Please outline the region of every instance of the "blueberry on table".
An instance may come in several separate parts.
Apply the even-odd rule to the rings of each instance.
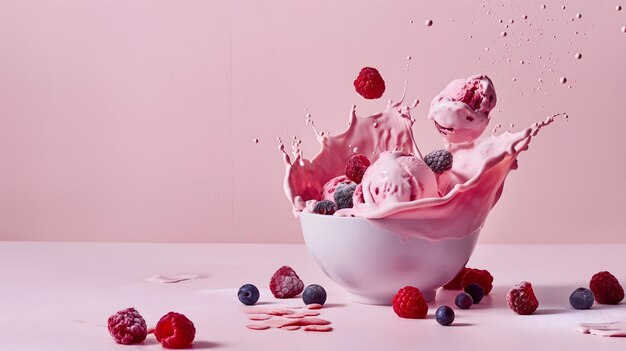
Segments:
[[[478,284],[474,283],[467,285],[464,289],[465,292],[469,294],[472,298],[474,304],[479,303],[483,298],[484,294],[484,290],[482,286]]]
[[[572,292],[569,298],[570,305],[574,308],[578,310],[585,310],[589,309],[593,306],[595,298],[593,293],[591,290],[581,287]]]
[[[455,305],[461,309],[468,309],[472,306],[473,302],[473,300],[472,296],[467,293],[463,292],[463,293],[458,294],[455,299]]]
[[[437,309],[435,314],[436,320],[440,325],[446,326],[451,325],[455,318],[455,314],[452,308],[446,305],[445,305],[443,306],[442,306]]]
[[[305,288],[302,296],[303,300],[306,305],[313,304],[318,304],[322,305],[326,302],[327,294],[325,290],[322,286],[315,284],[311,284]]]
[[[252,284],[245,284],[239,289],[238,293],[238,297],[241,302],[246,305],[254,305],[258,300],[260,296],[260,293],[257,287]]]

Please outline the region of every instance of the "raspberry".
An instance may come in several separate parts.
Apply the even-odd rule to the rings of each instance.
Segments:
[[[399,290],[392,300],[393,311],[400,317],[405,318],[424,319],[428,310],[428,306],[420,290],[417,288],[410,286],[405,286]]]
[[[533,291],[531,283],[523,281],[511,288],[507,294],[506,299],[508,305],[512,310],[518,314],[523,315],[528,315],[533,313],[538,307],[539,303]]]
[[[591,279],[589,286],[594,295],[597,302],[603,304],[617,304],[624,299],[624,291],[617,278],[607,271],[603,271],[595,274]]]
[[[270,289],[275,298],[291,298],[296,296],[302,292],[304,288],[304,285],[294,270],[288,266],[283,266],[277,270],[272,277],[270,283]]]
[[[362,96],[367,99],[375,99],[380,98],[383,94],[385,90],[385,83],[383,79],[377,69],[369,67],[365,67],[361,69],[361,70],[357,78],[355,79],[354,84],[356,91]]]
[[[455,290],[459,290],[463,289],[462,283],[462,279],[466,272],[470,270],[469,268],[463,267],[455,277],[449,282],[442,286],[445,289]]]
[[[345,169],[345,173],[346,177],[357,183],[361,183],[364,174],[367,169],[371,164],[369,160],[365,155],[359,154],[355,154],[347,161]]]
[[[452,168],[453,158],[452,154],[446,150],[436,150],[431,152],[424,157],[425,162],[435,173],[440,174]]]
[[[472,269],[468,269],[465,273],[462,279],[461,285],[464,288],[473,283],[481,285],[484,291],[485,295],[489,294],[493,287],[492,283],[493,279],[492,275],[486,270]]]
[[[146,323],[142,316],[133,308],[127,308],[127,309],[119,311],[108,318],[108,330],[117,343],[124,344],[130,344],[143,342],[147,336],[147,328]]]
[[[157,341],[161,342],[163,347],[175,349],[187,348],[191,345],[195,337],[195,327],[192,321],[182,314],[174,312],[169,312],[158,321],[154,333]]]

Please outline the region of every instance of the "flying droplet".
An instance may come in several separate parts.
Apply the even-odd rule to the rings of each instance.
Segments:
[[[425,25],[429,27],[433,25],[433,21],[431,19],[427,19],[429,20],[426,20]]]
[[[621,29],[622,32],[626,33],[626,26],[623,26]]]
[[[514,23],[514,20],[512,19],[510,19],[509,23],[512,24]]]
[[[619,11],[621,11],[622,8],[619,4],[617,7],[616,5],[616,10]]]
[[[546,9],[546,5],[544,4],[542,4],[541,7],[542,9]]]
[[[469,35],[469,38],[472,39],[473,37],[473,35]]]
[[[358,147],[354,147],[353,150],[354,153],[358,153],[359,150]]]
[[[378,127],[378,123],[376,122],[374,122],[373,125],[374,128],[377,128]]]
[[[567,78],[565,77],[561,77],[559,81],[563,84],[567,82]]]
[[[522,66],[524,64],[524,60],[521,60],[520,63]]]
[[[407,60],[411,60],[413,58],[411,56],[407,56]]]
[[[506,37],[507,36],[507,32],[506,31],[502,31],[504,32],[501,32],[500,36],[502,37]]]
[[[575,56],[576,59],[581,59],[582,58],[582,54],[580,53],[576,53]]]
[[[523,15],[522,18],[524,19],[528,19],[528,16],[527,15]]]
[[[580,19],[581,17],[582,19],[582,14],[581,13],[577,13],[576,16],[576,18]]]
[[[512,123],[509,125],[510,129],[512,129],[516,126],[514,125],[516,124]]]
[[[485,47],[485,51],[489,51],[489,48],[487,47]]]
[[[259,140],[260,139],[256,138],[252,141],[256,144],[260,143],[259,142]]]
[[[512,81],[515,82],[518,80],[516,78],[512,78]]]
[[[414,22],[414,20],[410,20],[410,24],[413,24]]]
[[[503,20],[501,19],[500,18],[499,23],[503,23]]]
[[[562,6],[562,10],[565,10],[566,8],[566,6]]]

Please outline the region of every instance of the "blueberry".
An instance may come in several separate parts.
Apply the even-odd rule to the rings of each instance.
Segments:
[[[461,309],[468,309],[472,306],[473,302],[473,300],[472,296],[467,293],[461,293],[456,296],[455,301],[455,305]]]
[[[338,209],[349,208],[353,208],[353,195],[356,187],[356,183],[351,182],[346,184],[346,183],[338,185],[334,193],[334,199]]]
[[[316,203],[313,209],[313,213],[327,215],[333,215],[337,209],[337,207],[334,202],[333,202],[329,200],[323,200]]]
[[[322,305],[326,302],[327,294],[325,290],[322,286],[315,284],[311,284],[306,287],[302,295],[303,302],[307,305],[312,304],[318,304]]]
[[[484,294],[484,290],[481,285],[474,283],[472,283],[465,287],[464,290],[467,293],[471,296],[474,304],[476,304],[480,302],[483,298]]]
[[[573,291],[569,298],[569,301],[572,307],[578,310],[583,310],[590,309],[594,303],[595,296],[591,290],[581,287]]]
[[[440,325],[446,326],[451,325],[455,318],[455,314],[452,308],[446,305],[445,305],[443,306],[442,306],[437,309],[435,314],[436,320]]]
[[[252,284],[245,284],[239,289],[238,293],[238,297],[241,302],[246,305],[253,305],[259,300],[260,294],[258,288]]]

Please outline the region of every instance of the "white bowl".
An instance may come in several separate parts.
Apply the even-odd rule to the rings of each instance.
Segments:
[[[469,260],[477,241],[480,229],[459,239],[446,239],[434,241],[416,237],[405,237],[382,228],[369,219],[301,213],[300,221],[305,242],[310,253],[326,275],[345,290],[352,301],[360,303],[384,305],[390,305],[393,297],[400,288],[409,285],[419,288],[427,301],[434,301],[435,290],[451,280]]]

